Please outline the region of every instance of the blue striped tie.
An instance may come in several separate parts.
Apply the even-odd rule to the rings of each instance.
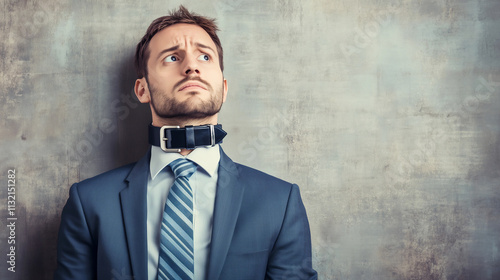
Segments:
[[[169,164],[175,176],[175,180],[173,185],[169,192],[165,206],[161,227],[160,248],[160,254],[158,266],[158,280],[166,279],[175,280],[194,279],[194,253],[193,230],[193,194],[191,186],[189,184],[189,177],[196,171],[196,164],[181,157]]]

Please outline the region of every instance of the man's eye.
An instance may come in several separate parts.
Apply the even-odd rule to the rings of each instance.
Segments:
[[[209,61],[210,59],[210,57],[208,55],[204,54],[203,54],[199,56],[198,59],[204,61]]]
[[[166,62],[173,62],[178,61],[178,58],[177,57],[173,55],[171,55],[167,56],[164,60]]]

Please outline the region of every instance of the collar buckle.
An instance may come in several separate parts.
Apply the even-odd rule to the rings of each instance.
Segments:
[[[171,134],[169,129],[176,128],[180,128],[180,126],[162,126],[160,130],[160,147],[164,152],[175,153],[180,153],[181,151],[181,149],[172,149],[168,148],[169,140],[171,138]]]

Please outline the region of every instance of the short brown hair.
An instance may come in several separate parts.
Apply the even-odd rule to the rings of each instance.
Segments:
[[[181,5],[178,10],[172,11],[169,15],[158,18],[151,23],[146,32],[146,33],[138,44],[136,49],[135,60],[135,67],[139,78],[147,77],[147,63],[149,56],[149,51],[148,47],[151,40],[156,33],[172,25],[180,23],[193,24],[197,25],[204,29],[209,35],[215,44],[218,54],[221,71],[223,71],[223,50],[219,39],[216,33],[219,29],[215,23],[215,19],[204,17],[194,13],[190,13],[185,7]]]

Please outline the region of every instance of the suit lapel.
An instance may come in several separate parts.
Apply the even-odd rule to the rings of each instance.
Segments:
[[[147,186],[149,170],[150,151],[145,156],[138,161],[127,177],[128,187],[124,189],[120,192],[120,197],[126,236],[132,270],[135,279],[147,279],[147,228],[146,224],[147,220]]]
[[[239,175],[236,166],[232,160],[223,152],[221,147],[221,156],[219,165],[217,186],[213,218],[213,223],[211,247],[208,270],[208,279],[218,279],[225,261],[226,257],[232,238],[240,208],[244,190],[242,185],[239,181]]]

